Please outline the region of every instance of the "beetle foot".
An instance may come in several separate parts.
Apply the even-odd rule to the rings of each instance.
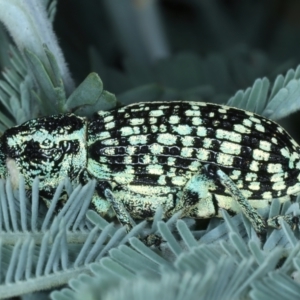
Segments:
[[[153,246],[157,247],[159,248],[163,240],[162,241],[162,237],[155,234],[150,234],[140,240],[145,244],[150,247]]]
[[[269,227],[279,229],[281,228],[281,220],[284,220],[294,231],[300,225],[300,221],[299,216],[295,216],[295,215],[291,213],[292,214],[282,215],[278,215],[271,218],[267,220],[267,223]]]

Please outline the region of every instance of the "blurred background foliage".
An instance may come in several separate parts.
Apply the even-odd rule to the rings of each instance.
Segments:
[[[94,0],[87,1],[70,0],[57,1],[57,8],[52,10],[49,17],[54,19],[54,29],[73,77],[77,86],[92,71],[98,73],[107,91],[114,93],[119,101],[124,104],[140,101],[163,100],[198,100],[219,103],[224,103],[239,90],[251,86],[256,79],[265,76],[272,82],[277,75],[297,66],[300,60],[299,47],[300,22],[298,17],[300,13],[300,3],[294,0],[254,0],[250,1],[222,0]],[[10,65],[6,44],[8,40],[1,37],[6,33],[0,29],[1,47],[0,51],[0,65],[2,69]]]
[[[275,76],[297,66],[300,61],[300,2],[293,0],[254,0],[250,1],[226,0],[127,0],[92,0],[88,1],[64,0],[58,2],[57,11],[54,23],[54,28],[76,83],[81,82],[89,72],[94,71],[99,74],[107,90],[115,94],[118,100],[124,103],[152,100],[172,100],[176,99],[209,101],[224,104],[237,90],[251,86],[256,78],[266,76],[273,82]],[[293,135],[297,135],[294,129],[297,116],[293,116],[288,122],[284,121],[284,125]]]
[[[174,99],[185,91],[205,86],[210,87],[207,97],[227,98],[237,90],[247,88],[257,77],[268,76],[271,80],[278,74],[298,65],[300,60],[299,47],[300,23],[299,19],[300,5],[298,1],[266,0],[241,1],[229,0],[224,1],[178,0],[136,0],[132,1],[104,0],[91,0],[87,2],[66,0],[58,2],[57,13],[54,23],[54,30],[58,36],[73,75],[77,83],[82,81],[88,72],[97,71],[108,90],[118,95],[142,85],[157,84],[162,90],[158,98]],[[175,94],[169,95],[170,89]]]

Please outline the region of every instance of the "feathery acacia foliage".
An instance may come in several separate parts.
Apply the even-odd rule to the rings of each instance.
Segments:
[[[263,247],[248,220],[241,215],[230,217],[224,211],[224,221],[212,219],[206,229],[200,229],[193,219],[178,220],[178,214],[166,222],[161,219],[162,212],[158,210],[153,223],[139,222],[128,235],[123,228],[116,224],[105,220],[93,211],[88,210],[95,184],[92,180],[84,186],[72,186],[67,179],[58,186],[50,208],[39,202],[38,179],[36,179],[29,198],[21,179],[18,191],[13,191],[9,181],[0,181],[0,299],[48,290],[54,290],[51,295],[52,299],[132,299],[137,298],[194,299],[200,296],[204,299],[285,299],[297,299],[300,291],[300,277],[299,236],[283,223],[282,230],[271,230]],[[256,79],[250,88],[236,90],[240,79],[233,70],[238,70],[240,76],[255,73],[243,64],[243,68],[236,68],[237,61],[241,63],[243,51],[210,55],[205,59],[195,54],[182,53],[172,57],[166,57],[168,52],[166,47],[162,60],[153,63],[151,72],[138,62],[128,58],[124,64],[125,75],[105,67],[99,54],[95,48],[89,49],[89,57],[94,70],[104,73],[102,78],[106,87],[119,86],[115,90],[118,97],[103,89],[102,79],[95,73],[91,73],[75,88],[51,27],[56,11],[56,1],[40,1],[40,5],[35,6],[37,0],[0,0],[0,20],[6,27],[17,47],[13,46],[5,31],[1,28],[1,45],[10,56],[0,55],[1,64],[4,68],[0,85],[0,131],[38,116],[59,113],[71,112],[90,117],[96,110],[108,110],[119,104],[127,104],[139,101],[166,100],[175,99],[222,102],[258,113],[275,120],[282,118],[299,109],[299,94],[300,68],[290,69],[285,76],[279,75],[270,80],[265,77]],[[294,204],[287,202],[282,206],[276,200],[262,214],[272,216],[289,212],[299,213],[299,200]],[[19,32],[18,22],[13,23],[1,12],[5,8],[24,17],[29,25],[29,32]],[[146,246],[138,239],[152,233],[160,234],[164,241],[156,250]],[[55,208],[60,195],[64,190],[68,193],[68,201],[59,213]],[[256,59],[267,60],[256,53]],[[68,287],[58,291],[61,286],[67,283]],[[218,72],[218,79],[213,75]]]

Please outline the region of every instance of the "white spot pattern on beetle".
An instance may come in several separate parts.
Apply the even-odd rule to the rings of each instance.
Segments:
[[[206,103],[174,101],[170,102],[154,102],[133,104],[107,112],[99,111],[92,121],[70,114],[35,119],[6,131],[1,138],[0,160],[2,164],[0,168],[2,177],[9,172],[15,187],[18,182],[17,178],[19,173],[24,175],[26,186],[31,186],[35,176],[40,176],[41,195],[49,200],[56,187],[65,176],[69,176],[74,183],[83,183],[92,177],[98,181],[99,186],[92,200],[93,207],[102,215],[115,213],[99,190],[103,182],[109,183],[114,193],[133,217],[151,219],[157,207],[162,203],[165,217],[169,217],[179,210],[184,210],[184,216],[199,217],[209,217],[219,214],[219,210],[212,204],[213,194],[220,207],[225,207],[234,212],[238,211],[232,195],[220,182],[215,174],[218,169],[225,173],[241,191],[242,195],[262,207],[277,196],[284,201],[288,196],[300,193],[300,169],[299,146],[278,124],[250,112],[230,107]],[[126,223],[125,219],[118,215],[121,222]]]

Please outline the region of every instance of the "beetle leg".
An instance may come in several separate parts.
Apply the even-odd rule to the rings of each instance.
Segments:
[[[106,188],[104,192],[106,199],[112,206],[119,221],[123,226],[127,226],[126,227],[127,232],[129,232],[136,224],[126,209],[122,202],[117,200],[114,196],[112,192],[109,188]]]
[[[280,220],[283,220],[294,230],[298,227],[300,222],[299,217],[291,213],[292,214],[282,215],[278,215],[268,219],[267,221],[268,227],[279,229],[281,228]]]
[[[40,190],[39,193],[40,197],[46,205],[48,209],[50,207],[53,201],[53,198],[55,194],[55,190],[53,189],[51,189],[46,191],[44,190]],[[56,212],[59,212],[65,205],[69,197],[66,190],[62,190],[56,203],[55,208]],[[27,194],[27,197],[30,198],[31,196],[31,192]]]
[[[106,187],[104,191],[104,195],[106,199],[111,205],[118,219],[121,224],[122,225],[126,227],[126,231],[129,232],[136,224],[120,199],[119,200],[114,197],[113,193],[110,188]],[[154,246],[158,246],[162,243],[162,238],[159,236],[155,234],[150,234],[143,238],[142,239],[142,240],[146,245],[151,246],[156,245]]]
[[[126,227],[126,231],[129,232],[136,224],[130,215],[121,201],[116,200],[111,190],[107,188],[104,192],[105,196],[107,200],[112,206],[119,221],[122,225]],[[161,244],[162,239],[161,237],[154,234],[151,234],[142,239],[142,240],[146,245],[151,246],[153,245],[158,246]]]
[[[197,173],[190,178],[184,187],[180,196],[178,192],[178,196],[179,200],[176,204],[173,209],[167,212],[167,217],[170,217],[176,213],[180,211],[182,212],[181,217],[189,217],[199,219],[205,219],[213,217],[217,215],[217,208],[215,205],[213,198],[214,197],[212,193],[215,187],[214,181],[205,174]]]
[[[267,228],[266,223],[262,216],[258,213],[256,209],[251,206],[248,201],[243,195],[236,185],[234,183],[224,172],[219,169],[217,172],[216,172],[219,178],[221,183],[227,188],[232,197],[236,200],[239,205],[241,210],[244,214],[249,220],[257,233],[261,235],[265,235],[266,234],[266,230]]]

